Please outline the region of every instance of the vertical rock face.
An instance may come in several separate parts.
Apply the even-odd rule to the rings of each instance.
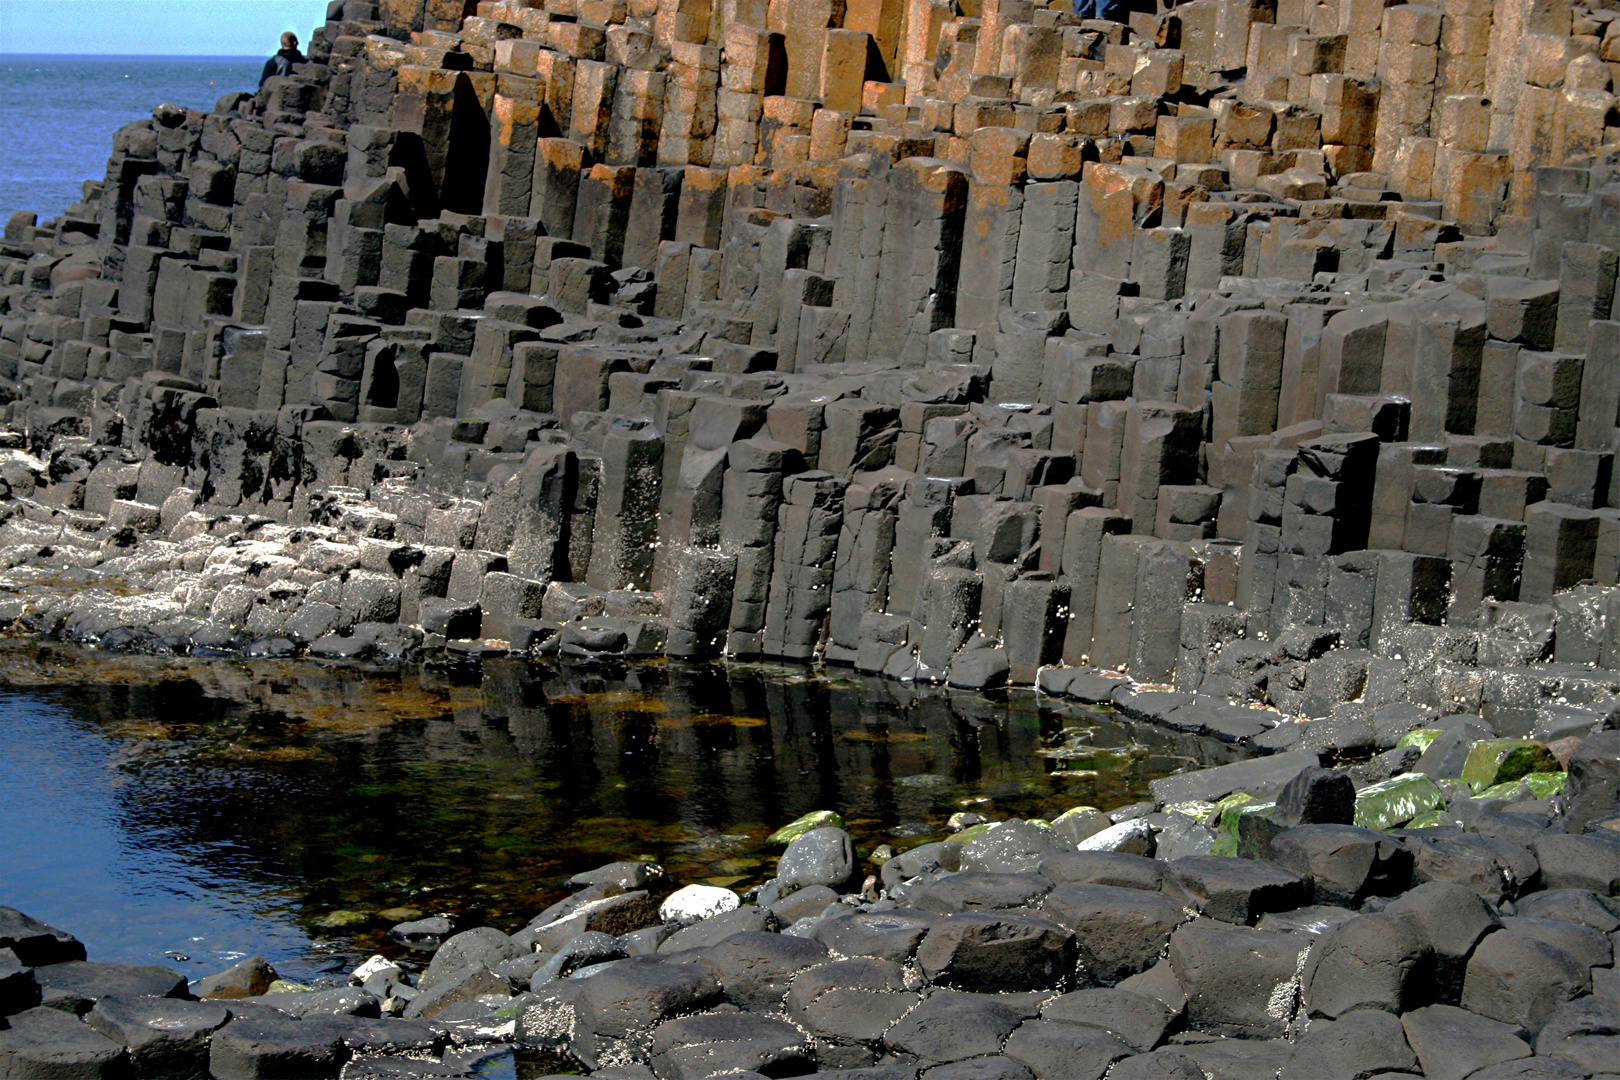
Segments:
[[[147,597],[57,595],[30,625],[96,641],[116,627],[136,645],[344,639],[391,651],[470,632],[521,647],[830,660],[961,685],[1035,682],[1044,666],[1090,664],[1146,682],[1342,721],[1338,742],[1363,738],[1373,709],[1407,699],[1572,734],[1599,723],[1619,686],[1611,593],[1620,576],[1615,204],[1609,13],[1572,5],[1191,4],[1115,24],[1056,6],[553,0],[342,0],[312,36],[309,62],[204,114],[165,106],[116,132],[106,174],[59,220],[13,214],[0,244],[0,351],[7,559],[118,577]]]

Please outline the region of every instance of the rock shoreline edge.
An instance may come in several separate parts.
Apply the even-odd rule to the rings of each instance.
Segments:
[[[10,908],[0,909],[0,1063],[11,1077],[472,1077],[516,1056],[616,1080],[819,1075],[852,1080],[1371,1076],[1608,1078],[1620,1056],[1620,835],[1620,731],[1602,731],[1575,748],[1562,793],[1543,798],[1523,779],[1484,787],[1412,773],[1441,793],[1440,820],[1372,830],[1351,822],[1376,811],[1416,819],[1343,771],[1322,768],[1297,751],[1165,778],[1154,800],[1105,814],[1079,808],[1051,822],[990,821],[899,854],[862,882],[849,835],[820,811],[780,830],[777,875],[747,895],[700,884],[663,896],[661,869],[648,862],[613,863],[575,876],[570,894],[511,935],[490,926],[459,931],[439,917],[394,928],[399,940],[437,946],[426,966],[374,957],[342,984],[322,989],[286,984],[258,957],[191,985],[167,969],[87,963],[81,943]],[[1609,813],[1585,834],[1568,831],[1582,809]],[[1501,767],[1518,760],[1483,742]],[[1236,842],[1232,855],[1210,853],[1226,837]]]

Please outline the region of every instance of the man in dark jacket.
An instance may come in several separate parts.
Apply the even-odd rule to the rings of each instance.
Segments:
[[[281,37],[282,48],[264,64],[259,84],[260,88],[272,76],[284,77],[290,75],[294,64],[306,63],[306,59],[298,50],[298,38],[293,32],[285,32]]]

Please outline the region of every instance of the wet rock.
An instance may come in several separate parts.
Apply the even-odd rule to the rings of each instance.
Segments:
[[[767,845],[785,847],[800,836],[810,831],[821,828],[842,828],[844,824],[843,819],[834,811],[819,810],[811,812],[778,829],[765,839]]]
[[[117,1078],[126,1074],[127,1056],[123,1046],[99,1033],[67,1012],[46,1007],[38,1007],[9,1016],[7,1029],[0,1030],[0,1072],[8,1077],[29,1078]]]
[[[1053,831],[1072,845],[1076,845],[1092,836],[1110,827],[1114,822],[1106,815],[1091,807],[1074,807],[1052,820]]]
[[[1419,815],[1445,806],[1445,798],[1439,787],[1428,776],[1421,773],[1410,773],[1369,785],[1356,794],[1353,822],[1356,826],[1377,830],[1389,829],[1406,823]]]
[[[351,1053],[391,1053],[421,1057],[441,1051],[446,1044],[446,1037],[430,1025],[422,1022],[392,1018],[381,1019],[346,1015],[312,1015],[302,1022],[309,1027],[322,1026],[335,1032],[345,1048]]]
[[[408,1004],[404,1013],[405,1017],[434,1020],[456,1005],[474,1001],[484,995],[510,996],[512,987],[507,978],[477,964],[446,972],[428,989],[418,988],[419,992]]]
[[[1290,751],[1284,753],[1237,762],[1233,764],[1183,773],[1151,781],[1149,787],[1154,799],[1162,805],[1197,800],[1212,802],[1239,790],[1263,799],[1278,792],[1305,768],[1319,765],[1318,755],[1309,751]]]
[[[1476,794],[1499,784],[1516,780],[1530,773],[1559,771],[1559,763],[1541,742],[1528,739],[1487,739],[1475,743],[1470,749],[1460,776]]]
[[[968,645],[958,652],[952,659],[947,669],[945,680],[948,685],[963,690],[980,690],[1006,685],[1011,667],[1008,651],[985,642],[984,647],[977,647],[970,641]],[[1029,680],[1027,673],[1022,679]]]
[[[854,846],[849,834],[840,828],[825,827],[810,830],[792,840],[777,864],[777,877],[784,887],[801,887],[815,885],[838,887],[847,884],[855,869]]]
[[[1339,907],[1320,905],[1313,905],[1282,913],[1273,913],[1263,916],[1256,925],[1259,929],[1276,932],[1296,932],[1319,935],[1335,925],[1357,916],[1356,912]]]
[[[245,959],[223,972],[198,980],[191,990],[199,999],[231,999],[260,996],[266,993],[278,976],[274,970],[263,957],[256,956]]]
[[[646,891],[636,890],[573,904],[567,913],[548,922],[532,924],[511,941],[521,950],[529,945],[544,950],[555,950],[581,933],[594,932],[615,936],[656,925],[658,921],[656,906]],[[581,898],[592,889],[574,895]],[[609,890],[617,887],[603,886]]]
[[[491,968],[520,954],[520,949],[509,936],[497,929],[488,926],[473,928],[459,933],[449,938],[436,950],[430,963],[417,982],[417,988],[424,993],[431,992],[446,979],[471,967]]]
[[[84,1020],[89,1026],[107,1038],[127,1048],[132,1070],[137,1077],[191,1077],[207,1075],[210,1034],[225,1024],[231,1015],[224,1006],[215,1003],[182,1001],[174,998],[107,994],[99,998]]]
[[[663,880],[664,872],[658,864],[646,861],[626,861],[610,863],[592,870],[573,875],[564,883],[567,888],[574,890],[596,885],[611,885],[625,891],[643,889],[653,883]]]
[[[884,886],[891,889],[910,879],[923,874],[937,873],[943,870],[953,872],[960,869],[964,844],[952,842],[938,842],[921,845],[886,861],[881,868],[880,873]]]
[[[1018,819],[1013,819],[997,825],[962,845],[960,869],[998,873],[1019,873],[1035,870],[1042,860],[1071,848],[1053,830],[1040,827]]]
[[[1154,857],[1166,861],[1210,854],[1218,837],[1215,831],[1188,817],[1175,813],[1170,815],[1170,823],[1154,837]]]
[[[378,998],[362,988],[344,987],[334,989],[287,995],[285,1000],[278,1001],[278,1007],[300,1018],[315,1016],[350,1016],[376,1018],[380,1016],[380,1003]]]
[[[625,957],[626,953],[619,939],[611,935],[589,931],[575,936],[555,952],[544,956],[542,965],[532,973],[529,980],[532,989],[537,989],[549,982],[566,976],[586,966]]]
[[[400,923],[391,928],[390,935],[412,945],[420,947],[435,947],[450,934],[452,927],[448,919],[438,916]]]
[[[348,1053],[336,1030],[323,1024],[307,1023],[299,1020],[236,1016],[211,1036],[209,1074],[219,1080],[249,1080],[268,1075],[299,1076],[313,1078],[336,1077]]]
[[[1150,855],[1154,853],[1155,835],[1150,825],[1139,819],[1123,821],[1097,833],[1080,842],[1077,846],[1081,851],[1109,852],[1136,855]]]
[[[784,898],[765,904],[784,924],[789,925],[803,918],[819,916],[831,905],[838,901],[839,895],[836,891],[826,886],[813,885],[796,890]]]
[[[0,906],[0,949],[10,949],[22,965],[27,967],[85,960],[85,947],[68,933],[49,926],[13,908]]]

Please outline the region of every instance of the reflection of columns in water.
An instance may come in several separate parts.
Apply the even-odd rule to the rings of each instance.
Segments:
[[[591,758],[592,743],[588,707],[569,702],[549,705],[547,709],[551,738],[550,755],[544,766],[548,777],[559,784],[553,812],[563,821],[575,816],[567,808],[577,807],[594,791],[597,782],[595,765]]]
[[[757,820],[771,826],[798,816],[789,794],[795,789],[798,749],[807,734],[805,719],[796,713],[791,695],[783,693],[781,685],[765,683],[761,686],[761,712],[751,714],[766,720],[765,726],[749,730],[757,737],[753,753],[753,789],[758,800]]]
[[[687,817],[698,824],[719,830],[736,821],[741,810],[739,796],[746,794],[738,790],[740,778],[730,774],[732,752],[738,743],[736,726],[726,722],[694,724],[681,730],[681,739],[689,741],[693,762],[693,787],[688,793]],[[697,715],[708,713],[724,717],[735,715],[737,689],[735,683],[728,687],[723,686],[705,701],[711,707],[694,710]]]
[[[655,714],[645,709],[629,708],[616,711],[610,721],[614,725],[613,738],[603,740],[614,745],[616,769],[620,776],[627,781],[654,779],[659,772],[661,763]],[[638,810],[633,816],[642,816]]]
[[[866,695],[858,690],[839,690],[839,699],[832,717],[832,728],[823,759],[823,782],[833,793],[841,795],[847,808],[846,816],[863,817],[873,813],[866,788],[858,780],[875,769],[879,747],[887,755],[892,749],[888,744],[889,734],[904,729],[903,719],[887,695],[876,697]],[[857,778],[855,783],[845,783],[844,777]]]
[[[883,822],[897,822],[898,814],[894,786],[893,765],[890,744],[887,739],[870,744],[869,774],[874,782],[870,790],[871,805],[870,814]],[[892,725],[891,730],[905,730],[908,726],[904,710],[897,709],[896,723]]]
[[[953,774],[961,782],[973,783],[981,779],[983,770],[981,756],[980,729],[966,718],[953,712],[954,721],[950,741],[953,750]]]

